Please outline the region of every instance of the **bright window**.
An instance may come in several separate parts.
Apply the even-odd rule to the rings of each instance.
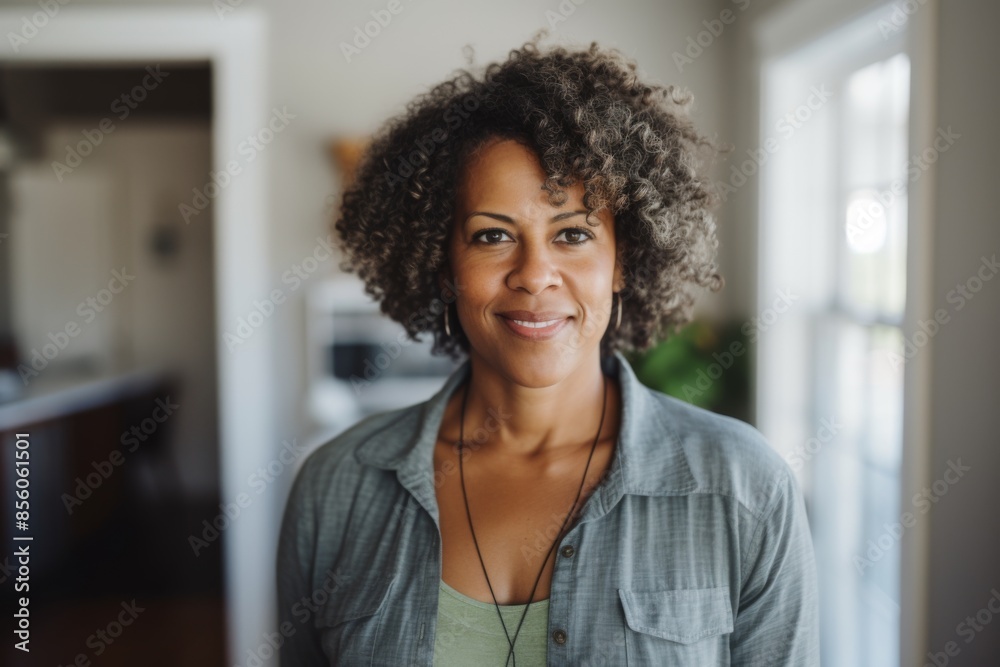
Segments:
[[[900,556],[898,531],[890,529],[900,521],[903,382],[902,363],[893,360],[903,345],[901,330],[906,292],[907,192],[907,151],[910,67],[901,30],[888,36],[878,29],[878,18],[870,15],[764,63],[762,97],[762,146],[769,136],[779,143],[761,173],[761,239],[760,302],[768,305],[782,289],[793,296],[793,305],[759,338],[758,425],[792,465],[806,494],[820,577],[823,666],[861,667],[899,664]]]

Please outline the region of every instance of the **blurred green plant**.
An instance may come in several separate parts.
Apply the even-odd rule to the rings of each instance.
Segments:
[[[639,380],[649,387],[709,410],[750,422],[750,353],[748,337],[742,331],[743,322],[731,322],[719,324],[696,320],[669,338],[643,353],[625,353]]]

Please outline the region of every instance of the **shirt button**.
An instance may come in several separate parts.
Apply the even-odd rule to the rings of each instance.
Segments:
[[[561,556],[568,558],[572,557],[575,553],[575,550],[573,546],[568,545],[563,547],[561,551]]]
[[[566,643],[567,637],[566,633],[562,630],[555,630],[552,635],[555,642],[561,645]]]

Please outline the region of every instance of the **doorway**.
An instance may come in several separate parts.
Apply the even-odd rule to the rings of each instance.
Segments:
[[[248,164],[222,187],[214,180],[238,154],[238,143],[267,124],[265,19],[252,7],[222,22],[211,9],[64,8],[24,42],[0,52],[5,80],[27,92],[5,108],[32,102],[34,109],[14,109],[3,119],[5,131],[66,105],[41,132],[5,132],[6,203],[29,202],[10,214],[1,244],[18,251],[1,262],[13,278],[4,280],[8,342],[3,360],[18,384],[73,378],[59,397],[21,405],[0,404],[0,424],[13,415],[39,417],[28,430],[17,427],[2,439],[6,455],[25,432],[33,457],[33,528],[50,539],[34,543],[31,604],[60,603],[62,608],[43,618],[43,606],[33,607],[32,664],[44,647],[46,622],[66,633],[74,617],[87,632],[67,637],[53,664],[68,664],[82,654],[106,664],[216,664],[234,661],[274,624],[273,558],[262,545],[273,544],[271,508],[262,502],[217,532],[207,549],[192,548],[191,539],[242,491],[257,462],[269,458],[275,440],[267,392],[270,382],[269,333],[261,331],[239,355],[228,354],[219,335],[268,284],[266,182],[261,161]],[[0,11],[2,33],[21,33],[27,7]],[[201,604],[141,604],[140,595],[154,596],[159,591],[201,600]],[[52,422],[46,410],[69,403],[89,408],[68,421]],[[4,521],[13,517],[12,468],[4,466]],[[86,610],[69,605],[70,593],[105,604]],[[203,627],[207,639],[172,632],[172,627]],[[104,628],[114,644],[90,636]],[[18,391],[6,373],[7,397]]]

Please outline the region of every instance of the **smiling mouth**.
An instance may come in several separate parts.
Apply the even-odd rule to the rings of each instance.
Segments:
[[[503,316],[500,316],[504,323],[507,330],[520,338],[533,341],[545,340],[556,336],[570,321],[570,317],[541,321],[533,321],[519,320]]]
[[[544,328],[548,327],[557,322],[561,321],[561,319],[557,319],[537,322],[525,321],[508,318],[511,321],[516,323],[522,326],[532,328]]]

